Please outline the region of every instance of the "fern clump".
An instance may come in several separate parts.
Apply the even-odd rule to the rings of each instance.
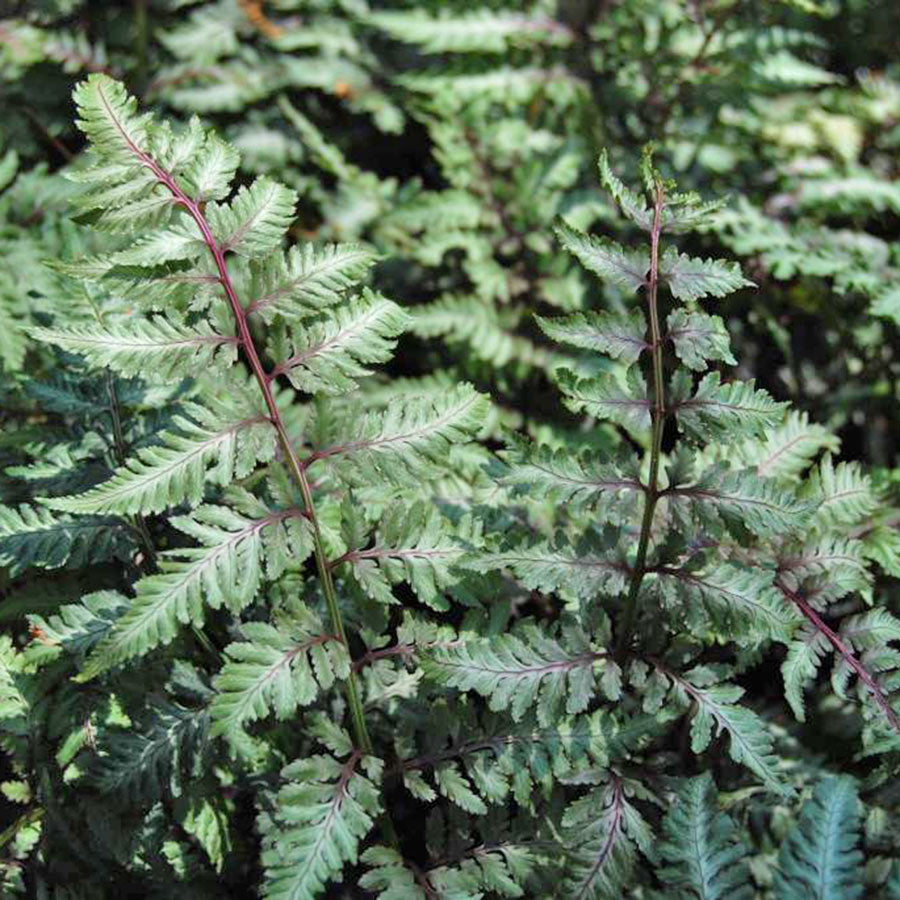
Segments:
[[[888,576],[900,571],[892,478],[863,468],[811,406],[785,401],[783,374],[752,363],[754,316],[732,315],[756,288],[737,261],[722,259],[712,234],[734,236],[748,212],[680,189],[644,151],[636,189],[618,177],[643,134],[658,132],[688,187],[726,141],[731,99],[755,83],[833,84],[827,73],[791,54],[803,36],[753,23],[750,5],[726,3],[728,15],[650,4],[613,4],[605,14],[566,7],[406,9],[243,3],[199,3],[179,20],[159,11],[159,54],[170,58],[144,92],[175,114],[152,114],[110,74],[94,72],[73,93],[85,151],[56,174],[18,172],[18,153],[0,156],[0,245],[15,263],[53,257],[24,292],[0,272],[0,358],[10,375],[0,511],[1,618],[14,626],[0,642],[0,746],[3,756],[0,882],[9,896],[318,897],[446,898],[893,897],[898,891],[894,782],[900,745],[900,629]],[[374,124],[384,141],[422,142],[435,161],[423,183],[358,150]],[[356,124],[334,144],[326,134],[345,104]],[[595,100],[640,92],[621,119]],[[797,200],[854,210],[856,183],[838,197]],[[594,125],[614,144],[594,172]],[[700,136],[697,97],[720,117]],[[148,47],[132,62],[142,71],[158,51]],[[494,389],[496,405],[461,376]]]
[[[113,471],[93,477],[82,491],[50,482],[36,505],[4,510],[3,553],[18,566],[80,566],[129,553],[132,582],[64,607],[58,619],[33,619],[40,681],[46,666],[69,658],[76,671],[74,701],[89,704],[97,680],[119,685],[141,661],[194,683],[170,726],[150,716],[147,734],[116,687],[106,696],[121,709],[91,740],[103,749],[82,780],[123,801],[130,794],[108,768],[135,766],[127,781],[139,794],[156,796],[163,765],[174,774],[234,754],[250,766],[263,747],[251,723],[290,719],[301,709],[342,693],[353,740],[349,752],[375,805],[382,807],[374,772],[380,766],[365,719],[358,672],[349,655],[360,629],[385,628],[393,586],[410,583],[428,606],[440,609],[464,540],[479,542],[478,532],[458,525],[432,505],[431,483],[454,465],[449,451],[478,433],[486,413],[487,401],[465,384],[446,393],[394,398],[362,416],[352,393],[392,351],[407,318],[394,303],[369,291],[353,290],[372,254],[355,246],[282,250],[296,199],[290,190],[264,177],[233,191],[238,154],[195,120],[179,132],[141,112],[120,84],[105,76],[92,76],[75,90],[80,126],[91,142],[91,164],[71,174],[83,187],[76,204],[119,248],[59,266],[76,284],[89,277],[98,315],[33,328],[31,337],[84,360],[84,375],[108,382],[114,417],[124,416],[117,392],[122,381],[139,375],[165,398],[165,413],[142,434],[124,426],[111,459]],[[308,896],[352,858],[339,830],[310,845],[292,832],[275,831],[276,853],[309,854]],[[183,813],[162,815],[159,827],[183,827],[197,804],[212,804],[219,852],[225,853],[227,821],[211,770]],[[210,674],[195,670],[182,654],[195,641],[221,663]],[[388,521],[372,549],[380,504],[404,497],[392,526]],[[321,766],[341,772],[342,745],[328,738]],[[285,784],[313,784],[319,770],[287,766]],[[179,722],[200,716],[205,723],[189,744]],[[279,896],[283,875],[273,857],[268,895]],[[354,611],[340,599],[344,579],[362,605]],[[353,828],[367,835],[374,820],[363,816]],[[174,686],[158,710],[169,709],[179,693]],[[331,800],[349,814],[342,787]],[[119,532],[133,536],[129,552],[122,547]],[[337,397],[327,408],[316,402],[316,395]],[[155,750],[157,729],[169,735]]]

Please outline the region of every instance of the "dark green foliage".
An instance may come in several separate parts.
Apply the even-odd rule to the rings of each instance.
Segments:
[[[900,897],[896,782],[900,752],[898,389],[897,125],[900,96],[885,3],[733,0],[526,3],[184,0],[104,3],[46,0],[0,9],[0,620],[0,894],[13,897],[379,897],[385,900]]]

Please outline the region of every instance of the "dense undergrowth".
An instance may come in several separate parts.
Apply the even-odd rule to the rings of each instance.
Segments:
[[[900,687],[898,407],[900,87],[894,3],[702,2],[371,3],[347,0],[92,3],[43,0],[0,6],[0,622],[0,885],[8,897],[379,897],[383,900],[498,898],[900,898]]]

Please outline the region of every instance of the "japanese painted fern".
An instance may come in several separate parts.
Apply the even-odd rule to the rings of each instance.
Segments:
[[[207,896],[439,898],[810,897],[897,896],[887,809],[899,747],[900,623],[876,599],[873,565],[891,569],[895,556],[885,499],[858,465],[836,461],[837,439],[728,368],[736,365],[724,319],[700,306],[750,286],[735,263],[681,253],[676,241],[704,226],[720,206],[677,191],[644,156],[641,193],[624,185],[601,156],[601,182],[640,238],[628,248],[560,221],[557,242],[622,302],[536,320],[538,347],[568,428],[544,431],[538,440],[508,433],[498,455],[474,439],[499,430],[488,400],[468,385],[378,375],[410,320],[400,307],[361,283],[377,257],[368,245],[297,243],[293,191],[266,176],[239,184],[237,150],[195,120],[178,129],[139,111],[121,84],[97,74],[77,87],[78,123],[90,142],[89,164],[70,167],[78,221],[95,236],[53,265],[47,307],[27,332],[65,371],[33,388],[33,410],[44,430],[18,435],[14,502],[0,508],[0,561],[23,580],[18,602],[29,614],[30,643],[0,642],[0,739],[11,770],[2,792],[23,811],[5,837],[16,861],[31,857],[34,887],[48,896]],[[804,721],[836,720],[841,738],[873,764],[863,784],[803,748]],[[758,685],[781,666],[785,704],[759,703]],[[422,32],[432,46],[457,46],[464,34]],[[2,870],[10,891],[26,888],[15,860]]]

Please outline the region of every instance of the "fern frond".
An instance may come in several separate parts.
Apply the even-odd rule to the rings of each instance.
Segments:
[[[224,252],[232,252],[249,257],[258,256],[280,247],[288,228],[293,221],[297,197],[295,193],[279,183],[261,175],[248,187],[241,187],[232,200],[225,204],[212,203],[207,208],[206,213],[215,238]]]
[[[623,589],[630,572],[626,562],[617,553],[589,543],[575,548],[564,546],[556,547],[547,542],[510,550],[482,553],[467,564],[476,571],[493,571],[499,568],[510,568],[524,585],[530,589],[551,593],[558,590],[564,590],[578,597],[588,598],[599,593],[613,594]]]
[[[663,839],[658,852],[668,865],[657,870],[657,874],[674,898],[701,898],[705,900],[750,900],[754,892],[749,880],[749,872],[745,860],[747,849],[737,834],[737,826],[730,817],[719,809],[717,790],[709,773],[681,781],[662,825]]]
[[[124,520],[112,517],[56,515],[48,509],[23,505],[18,510],[0,505],[0,565],[6,566],[13,577],[32,567],[53,569],[65,566],[77,567],[115,559],[126,562],[135,551],[136,543],[131,526]]]
[[[805,722],[805,704],[803,696],[805,688],[810,681],[814,679],[825,656],[830,651],[830,646],[825,636],[809,624],[798,632],[788,647],[788,651],[782,664],[781,669],[785,690],[785,697],[798,721]]]
[[[156,268],[171,263],[194,262],[207,254],[207,247],[200,232],[193,221],[179,213],[180,220],[168,228],[154,231],[134,241],[130,246],[107,257],[109,269],[115,266],[128,267]],[[126,215],[131,207],[125,207]]]
[[[872,580],[871,572],[867,569],[863,555],[864,547],[860,541],[840,538],[821,538],[807,541],[804,546],[786,553],[778,561],[779,581],[791,590],[803,589],[823,606],[856,591],[868,593]]]
[[[729,263],[722,260],[693,258],[681,253],[670,247],[664,253],[660,262],[660,277],[665,280],[673,296],[677,299],[689,302],[694,302],[706,296],[721,298],[741,288],[754,286],[752,282],[744,278],[737,263]]]
[[[24,690],[22,683],[23,656],[17,652],[10,635],[0,635],[0,722],[12,723],[28,713],[31,704]]]
[[[561,503],[572,502],[596,506],[603,516],[612,521],[627,518],[634,508],[638,497],[643,493],[644,487],[630,460],[619,464],[608,461],[604,455],[586,452],[579,455],[563,449],[555,450],[549,446],[512,440],[509,449],[502,454],[508,465],[508,471],[500,477],[504,483],[520,487],[524,493],[537,498],[548,498]]]
[[[613,779],[570,804],[563,817],[562,825],[572,833],[576,845],[566,854],[566,874],[560,890],[560,897],[566,900],[601,900],[622,895],[632,871],[636,858],[635,843],[649,852],[649,828],[626,797],[624,784],[619,778]]]
[[[728,563],[718,565],[705,572],[696,572],[662,567],[656,572],[664,596],[668,596],[684,606],[690,616],[698,606],[704,607],[712,620],[722,631],[740,630],[765,638],[788,642],[793,630],[800,620],[773,585],[774,574],[761,569],[743,568]]]
[[[499,897],[524,897],[523,886],[539,861],[530,847],[507,842],[472,847],[462,860],[425,869],[411,868],[397,851],[380,845],[369,848],[360,857],[369,868],[359,882],[359,887],[372,891],[381,900],[427,900],[431,897],[483,897],[485,890]]]
[[[134,459],[119,469],[109,480],[82,494],[69,497],[42,499],[43,503],[50,508],[73,513],[155,513],[184,502],[195,505],[202,500],[206,483],[228,484],[233,478],[246,476],[259,461],[266,461],[274,455],[276,435],[268,418],[255,411],[249,403],[235,403],[230,400],[204,406],[193,402],[184,404],[185,415],[175,417],[174,424],[178,430],[163,432],[158,445],[141,448]]]
[[[583,266],[601,278],[606,279],[634,293],[644,285],[650,266],[649,255],[644,251],[636,251],[626,250],[613,241],[585,234],[565,225],[559,225],[556,230],[557,235],[565,248],[579,259]]]
[[[786,900],[814,897],[824,900],[851,900],[863,896],[863,858],[859,848],[861,818],[859,797],[852,779],[846,776],[824,778],[815,788],[811,798],[804,803],[798,820],[788,833],[780,851],[775,876],[775,888],[778,895]]]
[[[128,95],[123,85],[106,76],[95,74],[80,82],[72,94],[79,114],[77,125],[95,146],[102,149],[104,156],[112,162],[129,165],[134,162],[135,152],[143,151],[148,141],[149,114],[137,114],[137,100]]]
[[[135,586],[136,595],[128,610],[116,623],[88,660],[78,678],[87,680],[110,668],[173,640],[183,624],[203,625],[205,608],[217,609],[224,606],[236,613],[250,603],[258,591],[262,575],[263,553],[268,531],[287,530],[285,537],[272,536],[272,544],[289,542],[299,562],[312,552],[311,542],[305,529],[297,520],[298,512],[294,510],[248,518],[225,506],[200,506],[191,516],[173,517],[170,521],[176,528],[200,542],[200,546],[167,551],[160,564],[161,572],[143,577]]]
[[[731,353],[729,336],[723,321],[720,317],[678,308],[669,315],[667,321],[668,339],[672,341],[676,355],[687,366],[696,371],[704,371],[709,360],[718,360],[735,366],[737,362]]]
[[[775,480],[758,477],[750,471],[738,472],[719,466],[708,470],[692,484],[674,486],[663,494],[676,508],[686,504],[694,518],[707,524],[718,515],[728,524],[736,527],[745,526],[762,538],[770,534],[783,534],[800,531],[807,521],[811,510],[811,505],[797,497],[794,492],[779,485]]]
[[[36,641],[45,646],[58,646],[78,656],[84,656],[108,633],[114,624],[127,610],[129,603],[128,598],[116,591],[102,590],[83,595],[78,604],[66,604],[60,607],[58,612],[46,619],[41,616],[33,614],[29,616],[30,630]]]
[[[482,800],[485,805],[506,804],[511,797],[527,810],[534,807],[536,790],[548,796],[556,780],[565,776],[576,777],[578,772],[588,768],[607,766],[612,748],[609,714],[601,712],[559,719],[547,727],[541,727],[532,715],[526,715],[520,723],[511,727],[505,716],[485,714],[478,719],[459,713],[468,708],[449,705],[438,715],[422,722],[417,754],[401,762],[404,785],[416,798],[424,802],[433,802],[440,793],[452,800],[437,772],[452,762],[457,765],[456,774],[463,773],[465,787],[470,797]],[[430,771],[434,773],[434,787],[425,779]],[[465,740],[459,740],[459,728],[464,728]]]
[[[384,11],[371,14],[367,21],[396,39],[415,45],[428,53],[500,53],[511,47],[541,43],[565,44],[572,36],[566,26],[551,19],[501,11],[479,10],[459,15],[445,14],[430,16],[423,11]]]
[[[784,416],[787,404],[774,401],[766,391],[755,389],[754,381],[721,383],[719,373],[711,372],[700,381],[693,396],[676,403],[675,410],[679,425],[692,438],[704,441],[735,442],[747,437],[753,437],[780,423]]]
[[[671,682],[676,696],[687,706],[692,700],[695,708],[691,725],[691,747],[696,754],[707,749],[715,734],[725,732],[730,738],[729,751],[733,761],[746,765],[773,792],[787,797],[791,793],[777,770],[777,760],[773,752],[773,741],[763,721],[751,710],[737,704],[745,690],[735,684],[720,683],[720,676],[709,668],[697,667],[683,676],[662,670]]]
[[[649,348],[646,338],[646,324],[643,314],[640,310],[620,313],[600,312],[576,313],[572,315],[550,319],[535,316],[537,323],[547,336],[557,342],[570,344],[583,349],[598,351],[627,364],[635,363],[643,351]]]
[[[217,333],[208,323],[203,322],[193,325],[172,321],[169,317],[158,316],[153,318],[119,323],[106,327],[32,328],[29,333],[36,339],[84,356],[93,366],[110,368],[126,377],[137,376],[168,381],[190,376],[196,371],[211,368],[226,368],[234,363],[237,357],[237,337]]]
[[[446,295],[431,303],[418,305],[411,310],[413,333],[423,338],[443,337],[448,343],[465,345],[466,351],[498,368],[511,362],[549,369],[554,358],[553,353],[510,330],[496,310],[474,297]]]
[[[609,162],[609,154],[604,148],[599,155],[598,167],[601,183],[626,217],[635,223],[645,231],[649,232],[653,226],[653,214],[642,197],[623,183],[613,171]]]
[[[390,605],[398,602],[391,591],[392,585],[407,582],[421,601],[434,610],[449,610],[449,604],[444,595],[461,577],[453,569],[470,550],[466,544],[478,535],[471,522],[464,520],[455,527],[436,509],[420,503],[410,505],[397,505],[385,515],[370,546],[360,547],[348,540],[351,548],[331,565],[346,566],[354,579],[368,596],[381,603]]]
[[[670,194],[661,212],[659,225],[661,233],[681,233],[691,231],[708,222],[713,214],[724,206],[724,200],[702,201],[698,196],[691,194]],[[600,154],[598,165],[601,182],[625,216],[646,232],[650,232],[653,227],[654,215],[641,196],[626,186],[612,171],[607,151],[603,149]]]
[[[344,442],[315,452],[307,459],[306,466],[324,458],[340,464],[345,457],[350,457],[350,464],[344,466],[342,472],[349,481],[367,483],[378,480],[398,481],[404,473],[424,475],[438,471],[446,464],[446,453],[451,444],[469,441],[483,426],[489,406],[488,399],[469,385],[462,384],[440,397],[398,398],[389,403],[385,411],[366,414],[353,435]]]
[[[344,864],[357,862],[359,842],[372,830],[375,817],[382,811],[378,785],[381,775],[381,761],[351,750],[348,735],[342,761],[328,755],[315,755],[292,763],[282,771],[282,786],[278,792],[274,822],[264,824],[263,861],[267,869],[262,895],[270,900],[316,900],[327,883],[337,879]]]
[[[285,374],[293,386],[308,393],[320,392],[334,394],[349,391],[358,386],[355,380],[372,374],[365,364],[385,362],[391,357],[398,336],[407,326],[410,319],[396,304],[370,292],[364,292],[362,299],[352,300],[321,319],[305,322],[302,330],[287,347],[285,341],[269,348],[271,353],[282,360],[271,370],[271,377]]]
[[[349,287],[358,282],[377,258],[372,251],[361,245],[352,243],[317,246],[307,243],[291,248],[286,254],[275,253],[260,261],[250,261],[247,313],[256,315],[270,323],[276,314],[289,319],[306,316],[315,311],[340,302]]]
[[[202,771],[203,755],[208,743],[209,715],[205,709],[190,709],[170,702],[153,707],[146,720],[129,729],[107,728],[99,738],[102,751],[91,759],[87,775],[89,782],[103,794],[119,793],[128,798],[158,798],[168,785],[184,783]]]
[[[613,694],[618,693],[618,667],[608,659],[605,652],[595,650],[573,630],[566,632],[566,647],[533,625],[515,635],[508,634],[489,639],[463,636],[459,647],[433,648],[422,661],[427,675],[438,683],[464,691],[474,690],[486,697],[492,710],[509,709],[514,721],[519,721],[532,705],[536,706],[538,721],[545,726],[551,723],[562,700],[566,698],[566,713],[574,714],[584,711],[594,695],[597,673],[605,670],[613,680],[605,682]]]
[[[825,529],[837,527],[843,529],[861,522],[874,511],[877,501],[869,478],[856,462],[840,462],[835,465],[830,454],[826,454],[808,480],[805,495],[817,504],[815,516],[816,524]]]
[[[246,640],[230,644],[225,651],[227,660],[213,682],[216,693],[209,709],[212,720],[211,737],[223,735],[231,741],[238,742],[247,723],[261,719],[273,710],[280,721],[286,719],[300,707],[310,705],[321,692],[329,689],[336,679],[346,678],[349,671],[349,658],[345,647],[337,637],[326,633],[314,615],[295,610],[275,625],[262,622],[247,622],[240,628]]]
[[[763,441],[746,444],[741,448],[741,454],[747,464],[755,466],[760,476],[780,478],[797,478],[822,449],[837,453],[839,440],[823,426],[809,422],[808,413],[790,410],[783,424],[767,434]]]
[[[574,412],[583,412],[595,417],[608,420],[639,433],[648,432],[651,422],[651,415],[646,383],[637,365],[633,365],[627,371],[624,386],[614,374],[609,373],[593,378],[578,378],[572,371],[562,370],[555,374],[556,383],[562,392],[565,405]]]

